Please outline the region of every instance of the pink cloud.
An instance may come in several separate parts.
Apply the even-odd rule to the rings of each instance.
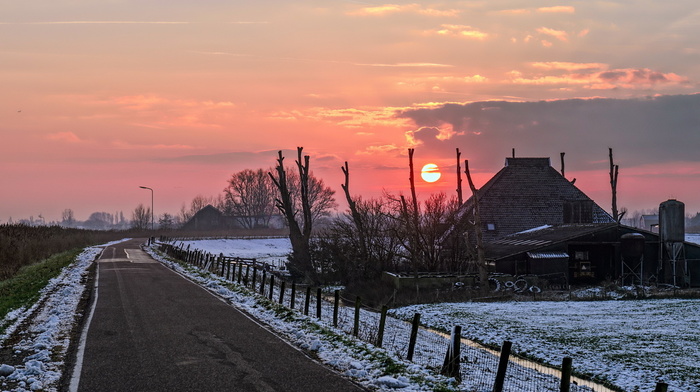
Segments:
[[[71,143],[78,143],[82,141],[75,133],[71,132],[57,132],[59,133],[55,133],[47,135],[47,139],[55,141],[59,141]]]
[[[563,62],[534,62],[530,64],[536,68],[548,70],[560,70],[573,71],[586,70],[603,69],[607,69],[609,65],[602,63],[585,63]]]
[[[571,6],[553,6],[549,7],[541,7],[537,9],[537,12],[544,13],[571,13],[571,14],[575,13],[575,7]]]
[[[541,27],[537,29],[536,30],[536,31],[542,34],[548,35],[553,37],[561,41],[566,42],[568,41],[568,33],[564,31],[558,30],[553,29],[545,27]]]
[[[479,40],[484,40],[489,38],[489,34],[467,25],[459,25],[443,24],[439,30],[431,30],[426,32],[426,34],[431,35],[435,35],[453,37],[470,39]]]
[[[582,63],[551,62],[547,63],[531,63],[536,68],[552,71],[562,70],[567,71],[592,71],[590,72],[580,72],[550,75],[540,75],[528,77],[517,71],[510,73],[511,81],[516,84],[533,85],[580,85],[585,88],[599,90],[621,88],[633,89],[642,88],[648,88],[654,86],[676,86],[689,84],[688,78],[672,73],[664,73],[648,69],[622,69],[602,70],[608,65],[600,63]]]
[[[449,17],[460,15],[461,11],[453,9],[443,10],[432,8],[424,8],[419,4],[413,4],[406,4],[402,5],[396,4],[388,4],[372,7],[365,7],[355,11],[349,12],[348,15],[369,16],[382,16],[390,14],[403,13],[411,13],[430,16]]]

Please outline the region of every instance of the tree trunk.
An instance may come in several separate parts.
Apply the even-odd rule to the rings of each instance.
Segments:
[[[457,168],[457,185],[458,207],[460,207],[463,203],[462,183],[461,172],[461,154],[459,148],[456,148]]]
[[[479,197],[478,192],[472,180],[469,169],[468,160],[465,160],[465,171],[474,200],[474,211],[477,255],[477,265],[479,270],[480,288],[481,294],[485,296],[488,295],[489,288],[488,287],[488,272],[483,245],[483,234],[480,214],[479,205]]]
[[[352,198],[349,189],[349,168],[347,160],[344,167],[341,167],[345,177],[345,183],[340,185],[344,191],[351,213],[354,224],[358,234],[358,239],[360,247],[360,252],[364,262],[366,262],[368,257],[368,248],[365,229],[361,214],[357,210],[356,202]]]
[[[292,256],[289,265],[291,273],[298,276],[303,276],[308,280],[313,281],[313,271],[310,254],[309,240],[309,236],[305,235],[307,228],[305,227],[303,232],[296,219],[296,213],[290,192],[288,187],[286,174],[283,161],[282,151],[278,151],[278,156],[276,169],[277,173],[277,179],[272,173],[268,173],[273,182],[278,189],[280,194],[280,198],[276,200],[276,206],[286,219],[289,227],[289,236],[292,247]]]
[[[612,194],[612,215],[614,220],[619,223],[619,216],[617,206],[617,185],[619,170],[619,166],[614,164],[613,157],[613,153],[612,148],[609,148],[610,174],[610,179]]]

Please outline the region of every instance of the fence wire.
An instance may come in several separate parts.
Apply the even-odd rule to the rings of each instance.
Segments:
[[[272,301],[288,307],[312,317],[317,317],[320,305],[320,323],[374,345],[378,345],[380,319],[381,315],[377,309],[361,307],[357,318],[354,301],[342,297],[336,312],[334,293],[322,293],[319,303],[317,288],[301,285],[295,285],[285,282],[284,293],[281,289],[282,278],[275,276],[275,284],[270,287],[270,274],[257,271],[255,265],[238,258],[220,258],[200,252],[191,253],[167,244],[161,244],[161,251],[219,276],[247,288],[253,292]],[[479,345],[461,337],[460,352],[460,372],[461,380],[459,386],[460,390],[492,390],[500,362],[500,352]],[[561,370],[532,362],[510,357],[503,382],[503,391],[524,392],[535,392],[560,391],[561,381]],[[439,371],[443,365],[450,341],[449,335],[420,327],[418,331],[411,361]],[[412,323],[386,315],[381,348],[401,359],[408,359]],[[571,383],[570,392],[586,392],[602,390],[597,388]]]

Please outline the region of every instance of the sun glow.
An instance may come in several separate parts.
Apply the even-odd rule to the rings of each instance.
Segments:
[[[421,178],[425,181],[431,183],[438,181],[440,179],[441,175],[439,168],[436,164],[431,163],[424,165],[421,171]]]

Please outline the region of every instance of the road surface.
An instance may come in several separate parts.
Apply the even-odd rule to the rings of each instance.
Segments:
[[[198,391],[359,391],[363,389],[311,359],[230,305],[154,260],[138,247],[144,241],[130,240],[105,249],[98,262],[96,300],[93,313],[86,323],[84,353],[79,350],[70,390],[79,392]]]

